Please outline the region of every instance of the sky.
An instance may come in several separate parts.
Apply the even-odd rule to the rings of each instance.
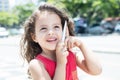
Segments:
[[[9,0],[10,7],[13,7],[15,4],[15,0]]]
[[[39,0],[9,0],[9,4],[11,8],[15,6],[15,5],[22,4],[26,3],[28,1],[32,1],[34,3]]]

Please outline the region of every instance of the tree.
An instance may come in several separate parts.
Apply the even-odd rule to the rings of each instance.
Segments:
[[[104,18],[109,17],[113,17],[120,16],[120,0],[48,0],[46,1],[62,8],[66,8],[68,12],[68,14],[69,12],[72,18],[76,17],[80,17],[80,16],[84,17],[89,21],[89,25],[93,24],[94,23],[99,22]]]
[[[0,12],[0,24],[5,27],[9,27],[15,25],[13,24],[18,24],[18,22],[19,18],[15,15],[11,13],[5,12]]]
[[[23,24],[23,23],[32,13],[35,8],[35,5],[31,3],[26,3],[28,4],[20,5],[16,6],[13,11],[14,13],[18,15],[19,19],[19,25]]]

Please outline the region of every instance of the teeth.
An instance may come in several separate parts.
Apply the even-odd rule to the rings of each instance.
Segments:
[[[54,39],[48,39],[51,40],[56,40]]]

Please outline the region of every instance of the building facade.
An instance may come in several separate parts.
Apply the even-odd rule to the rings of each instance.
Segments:
[[[9,6],[10,8],[9,1],[9,0],[0,0],[0,11],[9,11]]]

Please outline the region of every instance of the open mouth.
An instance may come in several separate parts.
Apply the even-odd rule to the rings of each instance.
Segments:
[[[51,38],[46,40],[48,41],[46,42],[56,42],[57,40],[57,38]]]

